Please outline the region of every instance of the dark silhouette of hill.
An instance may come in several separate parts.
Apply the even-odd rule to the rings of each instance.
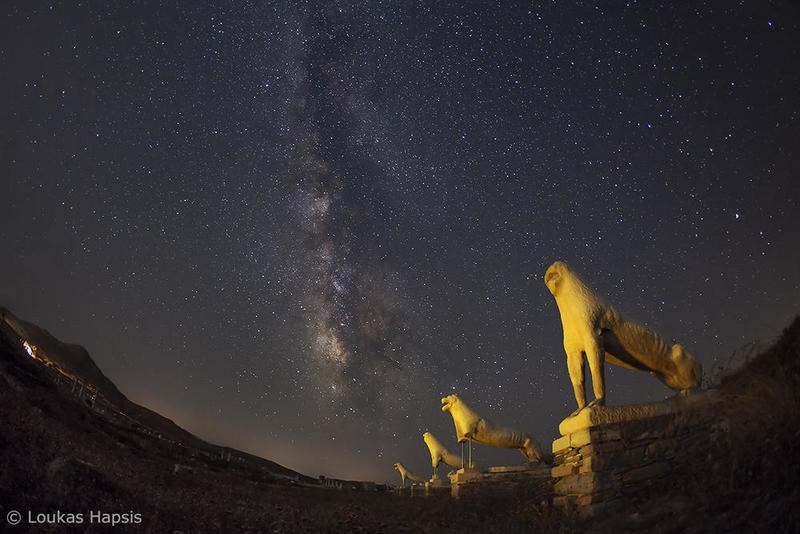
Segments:
[[[18,337],[38,347],[39,351],[46,355],[47,359],[63,370],[86,383],[92,384],[110,400],[121,404],[129,401],[103,373],[97,366],[83,346],[64,343],[57,339],[45,329],[21,319],[17,317],[4,307],[0,307],[0,317],[13,331]]]
[[[36,352],[41,361],[52,366],[63,374],[66,379],[71,378],[81,385],[94,391],[92,402],[98,402],[97,396],[123,414],[157,435],[176,442],[199,449],[217,452],[221,455],[234,450],[209,444],[180,427],[171,420],[149,409],[130,401],[103,373],[93,360],[85,348],[79,345],[65,343],[57,339],[45,329],[17,317],[6,308],[0,307],[1,331],[13,349],[16,336],[17,342],[26,341],[31,345],[36,347]],[[292,477],[300,477],[300,474],[274,462],[239,451],[234,452],[241,457],[248,457],[253,461],[263,462],[265,468],[277,474]]]

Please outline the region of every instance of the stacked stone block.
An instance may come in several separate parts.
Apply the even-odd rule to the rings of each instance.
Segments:
[[[476,469],[465,473],[460,470],[450,476],[451,484],[451,495],[457,499],[465,495],[518,494],[522,491],[530,493],[531,488],[535,488],[537,493],[549,496],[552,484],[549,469],[544,464],[533,464],[531,465],[489,467],[485,472],[481,472]]]
[[[563,435],[553,442],[554,466],[550,472],[556,481],[554,488],[554,504],[563,510],[585,516],[608,512],[649,490],[657,489],[670,471],[684,467],[705,451],[723,427],[713,410],[694,410],[698,403],[694,401],[676,410],[665,410],[661,404],[648,416],[647,410],[634,413],[626,412],[626,408],[594,408],[597,412],[586,417],[584,423],[590,425],[582,428],[580,422],[565,420],[560,429]],[[591,424],[602,420],[605,424]]]

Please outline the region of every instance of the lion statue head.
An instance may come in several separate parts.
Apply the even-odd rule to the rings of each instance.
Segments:
[[[461,401],[457,394],[452,394],[441,399],[442,407],[442,412],[447,412],[457,407],[457,406]]]

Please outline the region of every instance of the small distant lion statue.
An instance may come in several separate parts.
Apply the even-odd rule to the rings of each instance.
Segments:
[[[464,467],[462,458],[452,453],[430,432],[425,432],[423,435],[423,439],[429,450],[431,457],[432,466],[435,470],[442,461],[447,465],[457,469]]]
[[[441,399],[443,412],[449,412],[453,418],[459,443],[469,440],[485,445],[500,448],[511,448],[518,449],[528,462],[538,462],[543,460],[542,450],[529,434],[494,426],[484,418],[480,416],[458,397],[454,394]]]
[[[568,370],[578,407],[570,416],[577,415],[586,405],[584,382],[584,354],[589,365],[595,399],[587,406],[605,405],[604,361],[627,368],[648,371],[674,390],[683,391],[700,386],[702,375],[701,366],[690,353],[679,344],[668,345],[660,335],[624,318],[614,309],[593,292],[565,262],[557,261],[547,269],[544,279],[546,285],[555,298],[561,316]]]
[[[427,481],[420,477],[415,475],[406,469],[400,462],[394,464],[394,469],[400,473],[402,481],[402,487],[405,487],[406,478],[410,480],[417,483],[423,483]]]

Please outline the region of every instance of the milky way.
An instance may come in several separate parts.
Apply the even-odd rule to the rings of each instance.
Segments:
[[[290,186],[297,189],[295,222],[303,230],[300,240],[304,256],[296,273],[302,313],[297,329],[305,334],[306,350],[318,381],[319,398],[336,412],[363,412],[368,427],[371,420],[383,420],[388,409],[395,415],[407,412],[400,401],[418,393],[426,373],[413,338],[420,338],[423,325],[413,324],[404,279],[381,249],[381,238],[375,239],[384,224],[382,198],[386,190],[387,175],[373,154],[386,152],[385,140],[373,133],[378,126],[365,115],[370,80],[364,80],[353,51],[355,39],[348,34],[347,17],[332,7],[309,14],[303,22],[306,34],[318,37],[305,39],[298,48],[293,71],[293,113],[291,127],[296,143],[289,170]]]
[[[105,373],[133,400],[157,409],[206,439],[254,452],[308,474],[393,481],[395,461],[426,474],[430,461],[421,436],[427,430],[457,451],[450,420],[439,409],[439,398],[455,391],[493,420],[528,431],[544,444],[555,437],[558,422],[573,409],[557,307],[541,280],[548,264],[564,259],[623,314],[688,347],[712,378],[732,359],[740,360],[754,341],[768,344],[799,310],[800,254],[796,238],[800,209],[800,70],[800,15],[794,2],[716,1],[666,4],[330,2],[240,3],[8,3],[0,30],[2,126],[0,130],[0,304],[69,342],[84,344]],[[606,385],[610,404],[657,400],[673,394],[647,375],[609,366]],[[518,454],[476,448],[481,465],[518,461]]]

